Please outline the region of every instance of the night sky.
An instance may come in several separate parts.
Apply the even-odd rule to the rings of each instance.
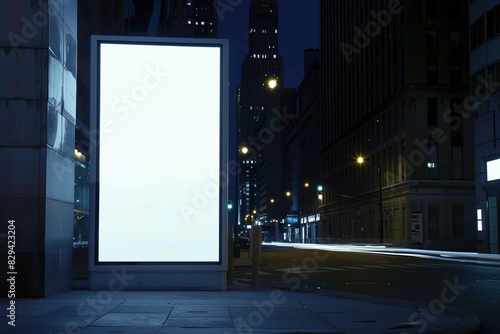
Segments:
[[[279,50],[284,62],[284,86],[297,88],[303,78],[303,50],[309,48],[319,48],[319,0],[277,0],[279,16]],[[235,87],[241,83],[241,65],[248,50],[248,39],[249,27],[248,19],[251,0],[244,0],[231,11],[226,11],[218,22],[218,38],[229,39],[230,47],[230,81],[231,87],[230,104],[234,99]],[[220,0],[226,4],[225,0]]]

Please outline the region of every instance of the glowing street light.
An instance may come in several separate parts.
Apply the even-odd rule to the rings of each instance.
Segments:
[[[273,89],[277,87],[278,83],[277,79],[273,77],[272,77],[268,79],[267,84],[270,89]]]

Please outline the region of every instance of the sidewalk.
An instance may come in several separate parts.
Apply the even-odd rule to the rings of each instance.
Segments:
[[[42,299],[15,300],[15,327],[9,326],[6,315],[8,304],[6,298],[0,301],[1,316],[0,333],[52,334],[73,333],[196,333],[202,334],[267,333],[382,333],[395,334],[418,333],[451,333],[455,334],[478,333],[479,319],[468,311],[446,307],[440,310],[438,303],[429,306],[429,313],[418,313],[423,305],[373,299],[366,301],[344,296],[329,296],[250,287],[239,284],[228,286],[228,291],[89,291],[77,290]]]

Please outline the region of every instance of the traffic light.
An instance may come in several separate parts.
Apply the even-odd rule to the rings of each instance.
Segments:
[[[233,209],[233,204],[231,200],[229,200],[227,204],[227,208],[229,212],[230,211]]]
[[[318,185],[317,188],[317,198],[319,201],[323,200],[323,195],[322,190],[323,192],[323,187],[320,185]]]

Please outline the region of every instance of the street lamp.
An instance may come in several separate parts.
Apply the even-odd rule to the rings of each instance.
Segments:
[[[243,154],[247,154],[249,151],[248,147],[244,146],[240,148],[240,152]]]
[[[377,171],[379,179],[379,209],[380,213],[379,226],[379,233],[380,243],[384,243],[384,236],[383,238],[384,233],[383,222],[384,222],[383,217],[383,206],[382,185],[382,177],[381,164],[379,161],[377,164]],[[356,160],[359,165],[362,165],[365,161],[363,157],[359,156]]]
[[[278,83],[278,80],[274,77],[269,77],[267,81],[267,86],[272,90],[277,87]]]

